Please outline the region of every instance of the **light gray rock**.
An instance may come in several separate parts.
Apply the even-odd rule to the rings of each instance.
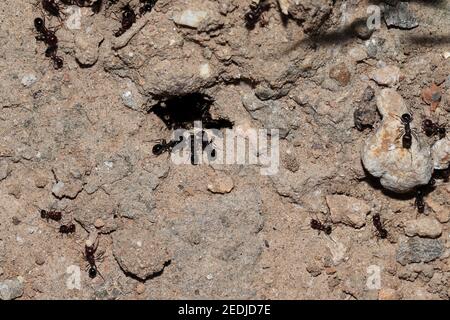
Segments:
[[[444,252],[444,244],[440,240],[436,239],[429,239],[425,238],[413,237],[414,238],[403,239],[401,240],[397,250],[396,256],[397,262],[403,265],[412,263],[429,262],[434,260],[440,257]]]
[[[409,2],[399,2],[397,5],[393,6],[386,4],[384,14],[384,19],[388,27],[396,27],[402,29],[411,29],[416,28],[419,24],[416,18],[409,8]]]
[[[179,14],[174,16],[173,20],[176,24],[192,28],[198,28],[202,22],[203,21],[208,17],[208,11],[187,9]]]
[[[405,225],[405,231],[406,235],[411,236],[417,236],[425,238],[437,238],[441,236],[442,232],[442,226],[440,222],[434,218],[430,217],[420,218],[421,219],[407,221]]]
[[[32,86],[37,80],[37,77],[33,74],[27,74],[23,76],[21,82],[23,86],[28,87]]]
[[[383,118],[381,125],[375,133],[367,139],[362,149],[361,155],[363,164],[370,174],[380,179],[381,184],[387,189],[399,193],[404,193],[410,191],[417,186],[427,184],[431,177],[433,169],[430,147],[426,144],[414,138],[411,149],[402,148],[401,130],[403,126],[399,118],[403,114],[409,112],[401,96],[394,89],[383,89],[377,98],[377,106],[379,111]],[[415,126],[413,122],[410,127],[414,130]]]
[[[7,178],[11,171],[10,167],[9,166],[7,161],[5,160],[0,160],[0,181],[1,181]]]
[[[18,280],[19,279],[15,279],[13,280],[9,280],[1,281],[0,284],[0,300],[12,300],[21,297],[23,294],[23,283]]]

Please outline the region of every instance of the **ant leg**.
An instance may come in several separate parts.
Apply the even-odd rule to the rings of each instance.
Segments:
[[[402,138],[405,133],[404,127],[403,129],[402,127],[399,131],[399,135],[396,137],[395,141],[397,141]]]

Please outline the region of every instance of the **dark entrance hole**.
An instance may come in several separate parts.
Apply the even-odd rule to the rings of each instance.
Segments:
[[[165,99],[161,99],[159,103],[150,110],[160,118],[169,129],[192,129],[195,121],[201,121],[204,129],[220,129],[227,128],[231,129],[233,126],[233,122],[224,118],[213,119],[210,110],[213,103],[213,99],[206,95],[199,93],[192,93],[181,96],[176,96]]]

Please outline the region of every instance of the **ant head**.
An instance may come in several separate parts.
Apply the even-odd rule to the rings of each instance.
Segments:
[[[374,214],[373,217],[373,221],[376,222],[380,222],[380,216],[377,212],[377,214]]]
[[[425,119],[423,122],[423,125],[426,127],[432,127],[433,125],[433,121],[429,119]]]
[[[325,229],[325,233],[328,235],[330,235],[332,232],[332,228],[329,224]]]
[[[387,230],[383,229],[379,231],[381,232],[379,233],[381,238],[383,239],[387,238],[388,235]]]
[[[57,70],[62,68],[64,63],[62,58],[57,56],[56,55],[53,59],[54,64],[54,68]]]
[[[157,144],[153,147],[152,151],[154,155],[161,155],[163,152],[164,148],[162,144]]]
[[[43,30],[43,28],[45,24],[43,19],[41,18],[35,18],[34,23],[34,25],[37,31],[39,31]]]
[[[41,218],[46,218],[47,214],[47,212],[46,211],[42,209],[41,211],[40,209],[40,214]]]
[[[310,223],[311,228],[315,229],[319,227],[320,227],[320,222],[318,220],[314,219],[312,219]]]
[[[412,122],[412,118],[411,114],[407,113],[403,113],[405,114],[402,114],[401,119],[402,123],[407,124],[411,122]]]

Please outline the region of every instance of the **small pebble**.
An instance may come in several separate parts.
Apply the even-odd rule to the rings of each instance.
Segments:
[[[146,290],[146,286],[144,284],[140,283],[136,286],[136,291],[139,295],[143,294]]]
[[[101,219],[96,219],[94,223],[94,226],[98,229],[99,229],[105,226],[105,222]]]
[[[131,91],[125,91],[122,95],[122,101],[126,107],[127,106],[129,108],[134,109],[132,110],[136,109],[136,104],[133,98],[133,95]]]
[[[219,176],[216,181],[211,184],[207,185],[208,190],[213,193],[217,193],[222,194],[229,193],[233,190],[234,186],[234,183],[231,177],[225,176]]]
[[[37,265],[41,265],[45,264],[46,261],[44,256],[41,254],[37,255],[35,258],[35,262]]]
[[[355,198],[344,195],[326,195],[326,201],[330,211],[331,218],[334,223],[342,223],[346,225],[350,226],[354,228],[359,228],[363,227],[366,223],[366,216],[372,210],[369,206],[365,201]]]
[[[424,218],[420,218],[416,220],[411,220],[406,222],[405,227],[405,231],[406,235],[411,236],[417,236],[425,238],[438,238],[442,233],[442,227],[441,223],[434,218],[428,217]]]
[[[368,58],[367,52],[364,48],[360,47],[356,47],[349,50],[349,54],[352,59],[357,62],[359,62],[363,61]]]
[[[37,80],[37,77],[33,74],[28,74],[24,76],[23,75],[21,82],[23,86],[28,87],[32,86]]]
[[[351,74],[347,67],[344,63],[341,63],[331,68],[329,74],[330,78],[334,79],[335,80],[342,86],[346,86],[350,83]]]
[[[12,300],[21,297],[23,294],[23,283],[17,279],[13,279],[15,280],[9,280],[1,281],[0,284],[0,300]]]
[[[205,11],[188,9],[182,12],[181,15],[174,17],[174,21],[176,24],[188,27],[194,28],[198,28],[203,20],[204,20],[208,17],[208,13]]]
[[[378,84],[383,86],[387,86],[391,87],[395,85],[399,82],[400,78],[400,69],[396,66],[384,66],[386,67],[379,68],[372,72],[369,76],[369,78],[373,80]]]
[[[17,226],[18,225],[22,222],[21,221],[18,217],[13,216],[15,217],[12,217],[12,223]]]
[[[311,276],[315,277],[319,276],[322,272],[320,267],[317,264],[313,263],[311,264],[309,264],[306,268],[307,272],[311,274]]]
[[[399,294],[393,289],[387,288],[385,289],[380,289],[378,293],[378,299],[381,300],[399,300],[400,298]]]

